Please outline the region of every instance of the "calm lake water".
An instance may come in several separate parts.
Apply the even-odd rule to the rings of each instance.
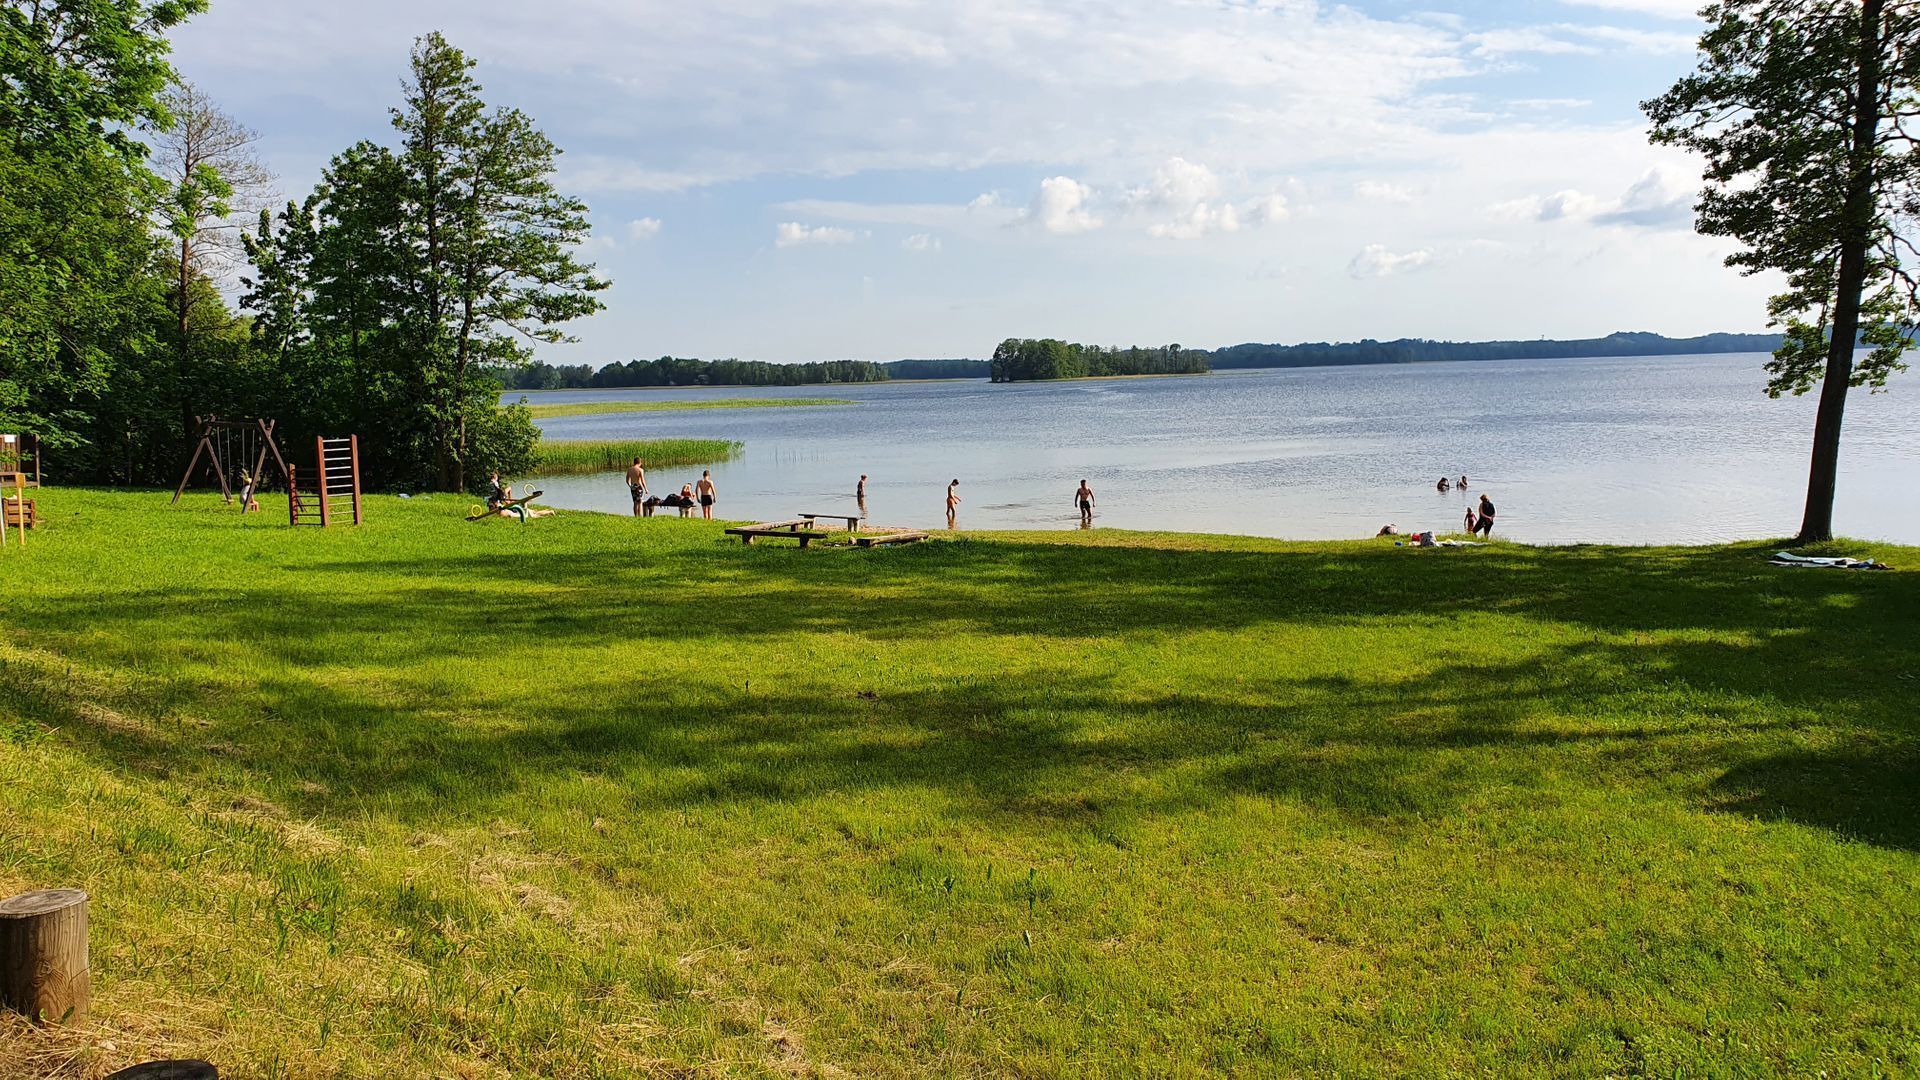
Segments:
[[[854,405],[577,416],[542,422],[550,438],[721,436],[746,443],[738,459],[712,466],[720,496],[717,517],[763,520],[810,512],[853,512],[855,479],[868,473],[868,517],[876,524],[943,528],[945,483],[961,479],[961,529],[1078,528],[1072,492],[1085,477],[1098,493],[1097,527],[1251,534],[1304,539],[1368,537],[1389,521],[1404,531],[1457,529],[1468,501],[1486,491],[1498,506],[1498,534],[1526,542],[1696,543],[1791,535],[1800,519],[1815,400],[1768,400],[1761,354],[1686,357],[1484,362],[1226,372],[1203,376],[999,386],[973,381],[817,387],[588,391],[526,395],[539,402],[756,397],[855,398]],[[1920,543],[1920,376],[1903,375],[1888,395],[1850,394],[1835,531],[1860,538]],[[533,479],[553,506],[626,513],[630,503],[618,474]],[[698,467],[649,470],[657,494],[699,476]],[[1438,476],[1469,476],[1469,494],[1435,492]]]

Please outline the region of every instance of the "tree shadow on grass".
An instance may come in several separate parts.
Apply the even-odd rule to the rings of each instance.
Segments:
[[[1824,829],[1877,846],[1920,852],[1920,754],[1912,744],[1875,746],[1832,753],[1790,753],[1764,757],[1731,769],[1714,785],[1714,808],[1764,821],[1791,821]]]
[[[180,777],[207,771],[209,752],[267,779],[305,814],[363,817],[368,799],[399,820],[435,818],[467,802],[497,808],[538,795],[551,776],[587,775],[630,786],[635,809],[817,798],[894,787],[943,792],[969,813],[1006,820],[1078,820],[1258,794],[1376,818],[1448,813],[1481,786],[1535,783],[1527,762],[1542,752],[1590,747],[1621,767],[1695,771],[1731,761],[1726,798],[1814,814],[1820,784],[1766,763],[1781,747],[1768,730],[1814,713],[1836,728],[1869,731],[1912,760],[1913,717],[1889,670],[1920,666],[1913,641],[1884,633],[1920,596],[1920,578],[1902,574],[1864,579],[1785,573],[1758,564],[1759,550],[1576,551],[1186,551],[995,540],[882,552],[807,552],[698,546],[647,562],[578,553],[446,555],[318,563],[239,585],[204,584],[21,597],[8,613],[17,626],[60,642],[58,656],[112,671],[158,649],[157,669],[201,650],[217,666],[225,642],[244,642],[271,663],[242,691],[175,678],[145,688],[81,687],[0,672],[27,713],[63,727],[109,767]],[[1455,617],[1480,611],[1512,615],[1591,633],[1507,663],[1452,662],[1441,649],[1419,653],[1413,677],[1335,678],[1292,675],[1282,654],[1235,699],[1184,688],[1144,694],[1082,670],[995,672],[907,690],[846,685],[698,686],[602,672],[564,671],[538,687],[466,682],[451,701],[444,686],[407,677],[416,665],[481,662],[524,641],[565,648],[654,639],[716,650],[827,631],[885,644],[937,643],[955,632],[1018,639],[1042,653],[1053,640],[1108,638],[1130,647],[1179,633],[1379,627],[1387,634],[1456,634]],[[1829,803],[1821,825],[1904,846],[1917,826],[1912,798],[1854,775],[1859,799]],[[129,715],[193,714],[203,726],[117,723],[79,702],[97,701]],[[352,582],[360,591],[337,603],[330,590]],[[318,781],[323,794],[297,794],[296,781]],[[1660,715],[1684,696],[1687,719]],[[1148,777],[1145,794],[1115,780]]]

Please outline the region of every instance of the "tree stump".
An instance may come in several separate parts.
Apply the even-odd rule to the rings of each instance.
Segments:
[[[218,1080],[218,1070],[206,1061],[183,1059],[151,1062],[129,1067],[110,1074],[105,1080]]]
[[[75,1023],[87,1014],[90,996],[90,975],[87,942],[87,894],[75,889],[49,889],[28,892],[0,901],[0,1006],[18,1011],[36,1022]]]

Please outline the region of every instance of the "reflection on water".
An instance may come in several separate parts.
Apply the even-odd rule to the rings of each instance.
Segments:
[[[943,525],[946,482],[961,478],[965,529],[1072,528],[1081,524],[1073,495],[1083,477],[1100,493],[1097,527],[1243,533],[1299,538],[1368,537],[1390,521],[1402,532],[1455,529],[1483,491],[1499,506],[1497,535],[1533,542],[1685,543],[1789,535],[1799,524],[1814,401],[1770,401],[1761,392],[1763,355],[1496,362],[1265,371],[1092,383],[993,385],[978,381],[832,387],[850,406],[642,413],[555,418],[541,425],[555,438],[723,437],[746,443],[739,459],[712,466],[720,518],[774,519],[805,512],[860,512],[879,525]],[[1920,534],[1920,413],[1904,395],[1920,389],[1896,379],[1893,394],[1851,396],[1835,522],[1846,535],[1913,542]],[[551,505],[625,513],[630,508],[622,476],[536,478]],[[823,395],[822,387],[556,392],[541,401]],[[653,487],[675,490],[701,468],[653,470]],[[1437,476],[1470,477],[1468,490],[1436,491]],[[866,503],[853,499],[860,474],[869,475]]]

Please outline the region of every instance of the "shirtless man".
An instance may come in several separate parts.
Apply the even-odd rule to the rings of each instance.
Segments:
[[[642,516],[644,502],[648,496],[645,471],[641,457],[635,457],[632,464],[626,471],[626,479],[632,499],[634,516]]]
[[[1092,524],[1095,501],[1094,493],[1087,482],[1084,478],[1074,496],[1080,510],[1083,526]]]
[[[957,507],[962,500],[956,491],[960,481],[956,478],[951,481],[946,493],[946,515],[949,528],[955,528]]]
[[[717,490],[710,476],[710,470],[703,470],[702,476],[696,485],[696,491],[697,499],[701,508],[703,518],[711,520],[713,516],[713,507],[717,498]]]

